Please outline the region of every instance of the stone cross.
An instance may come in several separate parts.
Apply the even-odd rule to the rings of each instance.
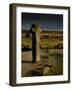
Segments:
[[[41,29],[40,31],[39,25],[35,24],[33,24],[31,28],[32,36],[32,55],[33,59],[32,62],[39,62],[40,60],[40,35]]]

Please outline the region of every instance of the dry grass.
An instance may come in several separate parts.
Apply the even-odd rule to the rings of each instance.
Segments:
[[[41,36],[40,36],[40,50],[41,50],[41,53],[40,54],[41,54],[41,59],[42,61],[41,61],[41,64],[36,63],[37,64],[31,65],[31,63],[30,63],[30,67],[28,68],[28,66],[26,66],[26,64],[24,63],[24,66],[26,66],[26,67],[23,68],[23,66],[22,66],[22,76],[44,76],[45,75],[46,76],[46,75],[62,75],[63,74],[63,48],[60,48],[58,47],[58,44],[61,44],[63,46],[63,33],[62,32],[49,32],[47,33],[47,32],[45,33],[45,32],[44,33],[41,33]],[[32,48],[32,37],[25,37],[26,36],[22,37],[22,48]],[[30,69],[30,68],[34,68],[34,69],[29,70],[27,73],[24,75],[24,70],[25,70],[25,68],[27,67],[28,69]],[[31,57],[32,56],[27,54],[27,56],[25,55],[24,60],[26,56],[26,59],[28,59],[28,58],[33,58]],[[34,68],[34,65],[35,65],[36,68]],[[46,37],[49,37],[49,38],[46,38]],[[23,57],[22,57],[22,60],[23,60]],[[46,34],[46,37],[45,37]],[[26,35],[26,33],[25,34]],[[56,47],[57,46],[57,48]],[[31,54],[33,54],[31,53]],[[29,57],[27,58],[27,57]],[[50,65],[52,65],[50,66]],[[25,53],[25,52],[24,52]],[[26,52],[27,53],[27,52]],[[30,57],[29,56],[30,56]],[[28,63],[29,64],[29,63]],[[37,65],[37,66],[36,66]]]

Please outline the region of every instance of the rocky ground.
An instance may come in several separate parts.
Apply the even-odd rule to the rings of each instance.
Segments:
[[[54,75],[62,75],[63,73],[63,59],[62,50],[59,50],[59,53],[58,50],[53,50],[55,51],[51,50],[53,51],[50,50],[48,51],[40,51],[41,55],[40,59],[41,57],[41,61],[40,62],[32,63],[32,51],[22,52],[22,77],[27,76],[39,76]]]

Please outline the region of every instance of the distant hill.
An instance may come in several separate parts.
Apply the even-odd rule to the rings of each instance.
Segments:
[[[59,33],[57,32],[62,33],[64,32],[62,31],[56,31],[58,30],[54,31],[49,31],[45,30],[47,31],[43,30],[41,31],[44,32],[53,32],[51,33],[55,32]],[[29,32],[29,30],[24,30],[23,28],[22,33]]]

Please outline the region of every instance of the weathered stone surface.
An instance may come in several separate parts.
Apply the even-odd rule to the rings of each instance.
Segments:
[[[32,52],[33,58],[32,62],[36,62],[40,61],[40,35],[41,29],[40,31],[39,25],[35,24],[33,24],[31,29],[32,35]]]

